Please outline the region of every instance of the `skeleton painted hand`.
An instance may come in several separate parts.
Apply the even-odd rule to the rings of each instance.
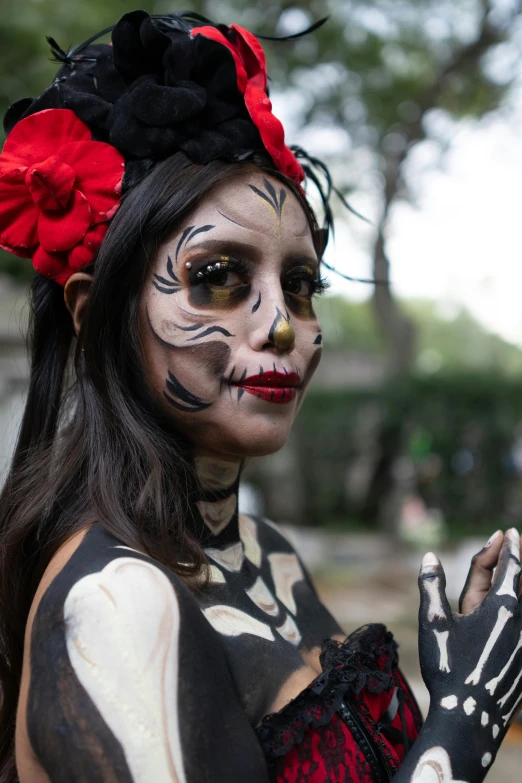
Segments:
[[[460,779],[474,782],[482,780],[493,760],[511,721],[522,704],[522,614],[518,598],[520,571],[520,536],[514,528],[505,534],[493,583],[481,603],[469,598],[469,592],[484,587],[488,567],[485,549],[475,558],[461,600],[461,608],[471,607],[472,611],[466,614],[453,614],[446,597],[444,571],[437,557],[430,553],[423,560],[419,581],[421,600],[419,619],[419,647],[422,675],[432,698],[427,722],[435,740],[433,749],[448,757],[454,775]],[[494,544],[497,551],[503,537],[497,536]],[[443,776],[438,780],[451,780],[455,778]],[[480,565],[481,555],[486,567]]]

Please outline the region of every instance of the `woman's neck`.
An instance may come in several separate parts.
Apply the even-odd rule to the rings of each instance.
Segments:
[[[194,491],[190,500],[190,504],[192,515],[196,529],[196,533],[204,548],[216,548],[221,549],[239,541],[238,500],[239,481],[241,470],[241,461],[226,461],[216,456],[196,455],[194,461],[199,483],[199,487]]]

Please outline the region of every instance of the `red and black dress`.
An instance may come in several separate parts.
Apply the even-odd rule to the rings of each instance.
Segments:
[[[359,629],[342,643],[326,639],[321,652],[322,674],[280,712],[266,716],[256,731],[268,762],[273,783],[378,783],[391,780],[398,769],[405,754],[418,735],[422,722],[420,711],[412,694],[398,668],[397,643],[383,625],[373,624]]]

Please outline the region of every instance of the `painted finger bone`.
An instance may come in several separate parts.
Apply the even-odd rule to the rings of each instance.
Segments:
[[[429,597],[428,619],[431,623],[435,619],[446,619],[446,614],[443,608],[440,593],[440,578],[436,577],[434,580],[425,580],[425,588]]]
[[[501,606],[498,611],[497,619],[489,637],[486,643],[475,668],[465,681],[466,685],[470,684],[475,685],[479,682],[484,668],[494,647],[500,636],[508,620],[513,617],[513,613],[503,606]]]
[[[522,669],[521,669],[511,687],[509,691],[497,702],[500,707],[503,707],[515,692],[520,681],[522,677]]]
[[[440,563],[436,555],[431,552],[427,552],[422,559],[419,585],[421,592],[421,607],[425,612],[428,622],[433,622],[435,620],[447,620],[447,615],[443,603],[445,581],[443,571],[441,576],[439,572]]]
[[[507,714],[502,716],[504,723],[505,728],[511,719],[516,713],[522,704],[522,697],[515,702],[513,707]]]
[[[513,662],[518,652],[522,647],[522,633],[521,631],[518,643],[508,661],[499,674],[488,682],[485,686],[486,690],[488,690],[491,695],[493,695],[498,685],[507,673]]]
[[[449,631],[440,632],[434,629],[433,632],[436,638],[439,650],[439,670],[448,673],[450,672],[448,652],[447,644],[448,644]]]
[[[507,595],[517,600],[517,594],[515,589],[518,585],[519,577],[521,569],[520,560],[520,537],[517,531],[513,530],[509,530],[506,535],[509,539],[509,545],[510,549],[509,556],[509,560],[503,580],[497,592],[498,596]]]

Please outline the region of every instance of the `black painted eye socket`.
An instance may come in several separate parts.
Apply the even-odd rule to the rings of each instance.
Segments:
[[[194,285],[203,284],[211,287],[230,288],[248,284],[249,282],[249,276],[247,268],[239,262],[228,259],[205,264],[198,269],[191,281]]]
[[[282,279],[282,285],[283,291],[287,294],[304,299],[310,299],[316,294],[322,293],[328,286],[328,282],[312,270],[307,267],[296,267]]]
[[[243,281],[237,272],[227,269],[218,269],[220,270],[211,271],[205,275],[205,282],[213,286],[220,287],[231,287],[243,284]]]

